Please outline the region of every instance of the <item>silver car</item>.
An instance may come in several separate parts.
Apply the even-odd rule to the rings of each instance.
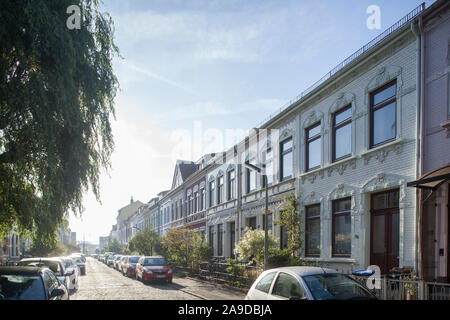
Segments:
[[[249,290],[245,298],[247,300],[375,300],[378,298],[365,287],[347,275],[339,273],[334,270],[317,267],[282,267],[264,271],[255,281]]]
[[[19,266],[27,266],[44,267],[48,267],[54,274],[62,284],[64,284],[66,288],[69,288],[70,278],[72,275],[73,271],[68,271],[65,269],[63,261],[59,258],[40,258],[29,258],[20,260],[17,264]]]
[[[68,289],[70,293],[72,293],[78,290],[79,286],[79,281],[78,281],[80,273],[78,266],[76,265],[71,257],[58,257],[63,261],[66,272],[66,273],[71,274],[69,277],[69,284]]]

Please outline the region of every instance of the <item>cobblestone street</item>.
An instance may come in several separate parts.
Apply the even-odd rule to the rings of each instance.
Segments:
[[[87,258],[87,271],[86,275],[79,278],[79,290],[70,297],[71,300],[240,300],[244,298],[245,294],[224,287],[190,279],[174,277],[172,284],[162,283],[157,283],[145,284],[132,278],[126,277],[117,271],[92,258]]]

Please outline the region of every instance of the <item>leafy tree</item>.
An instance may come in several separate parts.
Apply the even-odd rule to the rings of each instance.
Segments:
[[[161,246],[167,250],[168,259],[175,261],[176,264],[184,266],[189,266],[193,267],[195,263],[205,259],[209,259],[209,248],[205,240],[201,238],[197,231],[185,228],[178,229],[172,229],[167,232],[166,235],[161,238]]]
[[[148,255],[152,256],[155,251],[155,247],[157,247],[160,241],[159,235],[155,231],[150,228],[145,228],[142,232],[138,233],[131,238],[129,242],[129,247],[130,251],[136,251],[142,255]]]
[[[265,231],[261,230],[253,229],[246,227],[244,236],[242,238],[236,245],[236,251],[240,259],[245,260],[253,261],[259,264],[264,264],[264,249]],[[278,242],[274,238],[270,232],[268,234],[268,248],[274,248],[278,247]]]
[[[121,253],[123,248],[119,242],[116,238],[111,238],[107,244],[104,249],[105,252],[113,252],[117,254]]]
[[[288,241],[287,250],[293,258],[300,258],[300,249],[302,248],[304,235],[301,226],[301,222],[299,218],[298,205],[298,199],[294,193],[290,193],[283,201],[282,206],[280,212],[280,218],[278,222],[279,226],[286,226],[286,230]]]
[[[110,120],[114,115],[114,99],[118,86],[118,81],[112,70],[112,58],[119,53],[113,41],[113,22],[108,14],[100,12],[98,0],[19,0],[15,1],[0,1],[0,232],[4,233],[15,225],[22,232],[35,232],[36,246],[44,245],[48,248],[54,245],[55,229],[71,209],[76,214],[82,214],[82,193],[91,189],[99,202],[99,173],[102,168],[108,170],[114,146]],[[78,5],[81,10],[81,29],[70,30],[66,25],[68,19],[67,8],[72,5]]]

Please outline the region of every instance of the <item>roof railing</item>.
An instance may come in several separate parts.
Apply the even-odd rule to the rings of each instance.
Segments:
[[[346,66],[351,63],[355,61],[362,55],[388,37],[393,33],[404,26],[407,23],[412,20],[420,14],[425,8],[425,3],[422,3],[405,16],[383,32],[344,60],[335,67],[312,85],[295,97],[280,107],[280,109],[274,112],[259,123],[257,127],[260,127],[264,124],[269,121],[276,116],[281,113],[290,106],[295,103],[296,103],[323,83],[341,70]]]

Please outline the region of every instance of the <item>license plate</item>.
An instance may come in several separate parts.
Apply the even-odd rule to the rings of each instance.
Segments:
[[[157,275],[156,278],[164,278],[167,276],[163,275]]]

